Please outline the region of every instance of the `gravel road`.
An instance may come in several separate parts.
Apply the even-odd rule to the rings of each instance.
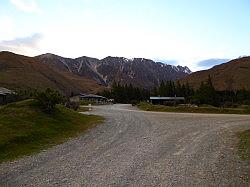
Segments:
[[[116,105],[102,106],[94,107],[90,113],[101,115],[106,117],[106,122],[90,130],[85,134],[33,156],[27,157],[14,162],[6,163],[0,165],[0,186],[250,186],[246,179],[249,174],[249,166],[238,158],[235,147],[237,140],[234,133],[240,130],[245,129],[250,127],[250,116],[238,115],[204,114],[190,114],[145,112],[137,110],[128,105],[120,105]]]

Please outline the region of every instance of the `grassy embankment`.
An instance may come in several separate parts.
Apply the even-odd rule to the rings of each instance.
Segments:
[[[246,106],[247,107],[235,108],[220,108],[211,106],[195,107],[179,106],[173,107],[175,106],[154,105],[149,103],[143,102],[142,102],[137,105],[139,109],[149,111],[169,112],[191,113],[210,113],[233,114],[250,114],[250,108]]]
[[[34,100],[27,100],[25,101],[19,102],[0,107],[0,163],[9,160],[13,160],[22,156],[27,155],[38,152],[52,146],[63,142],[69,138],[74,137],[78,135],[86,130],[103,121],[102,117],[91,115],[83,115],[66,108],[60,105],[56,106],[55,112],[51,114],[47,114],[41,111]]]

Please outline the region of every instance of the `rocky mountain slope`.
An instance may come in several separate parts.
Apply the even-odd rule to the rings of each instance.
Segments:
[[[123,57],[107,57],[101,60],[84,56],[74,59],[65,58],[51,54],[46,54],[35,57],[43,63],[47,64],[54,68],[63,70],[64,71],[68,71],[80,76],[85,76],[95,80],[100,84],[104,86],[110,86],[113,81],[119,82],[122,84],[130,84],[147,88],[151,88],[158,85],[161,80],[174,80],[182,78],[186,76],[191,73],[188,67],[176,66],[169,65],[147,59],[141,58],[128,59]]]
[[[230,90],[245,89],[250,90],[250,57],[244,57],[236,59],[223,64],[215,66],[212,68],[208,70],[199,71],[191,74],[180,80],[184,83],[187,82],[195,88],[199,87],[202,81],[206,81],[209,75],[211,76],[214,85],[217,90]]]

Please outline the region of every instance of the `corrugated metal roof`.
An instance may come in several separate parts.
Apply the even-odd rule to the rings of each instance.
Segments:
[[[185,98],[183,97],[150,97],[150,100],[185,100]]]
[[[0,91],[0,95],[5,95],[3,96],[8,95]]]
[[[98,98],[107,99],[107,98],[102,96],[91,94],[86,94],[88,95],[81,94],[80,97],[83,98]]]
[[[1,95],[5,95],[15,93],[10,90],[3,87],[0,87],[0,93]]]

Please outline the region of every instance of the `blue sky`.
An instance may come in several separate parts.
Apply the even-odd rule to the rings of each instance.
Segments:
[[[202,68],[198,62],[202,60],[213,58],[224,58],[229,59],[236,58],[243,55],[250,55],[250,39],[249,35],[250,31],[250,0],[0,0],[0,50],[7,50],[31,56],[49,52],[68,57],[88,56],[102,58],[109,56],[123,56],[128,58],[141,57],[170,62],[176,62],[177,64],[189,66],[194,71]]]

